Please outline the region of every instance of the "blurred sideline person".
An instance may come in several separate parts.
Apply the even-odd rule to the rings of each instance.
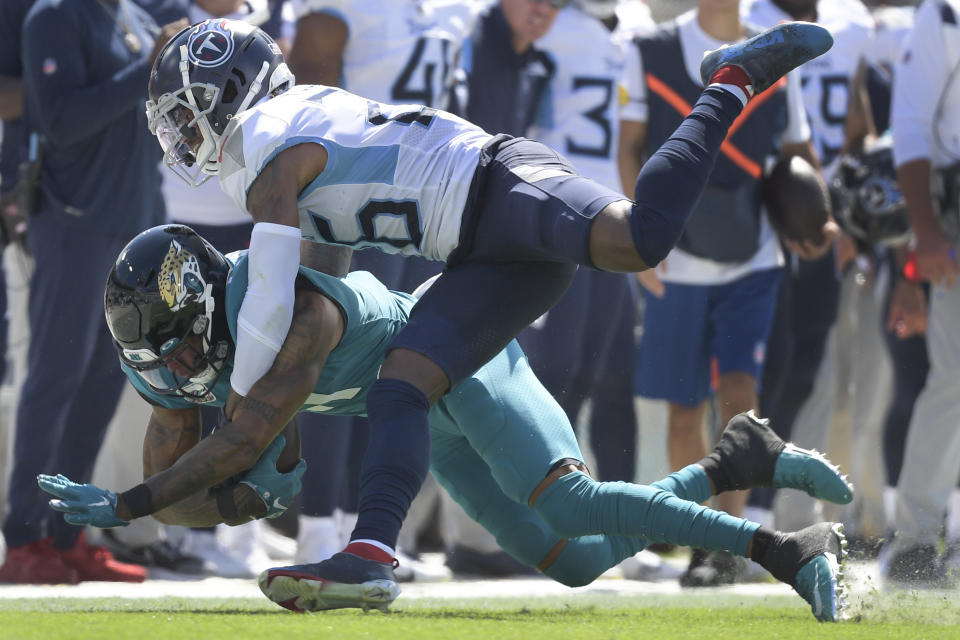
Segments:
[[[151,63],[175,28],[161,32],[151,18],[129,0],[63,3],[52,0],[38,0],[28,13],[23,28],[23,97],[26,128],[40,137],[43,157],[37,213],[31,219],[26,244],[36,261],[30,283],[28,371],[19,400],[7,513],[2,527],[7,547],[6,561],[0,569],[0,583],[75,583],[81,580],[143,581],[147,572],[141,566],[118,563],[105,548],[87,544],[85,533],[44,511],[34,481],[36,475],[56,466],[88,481],[122,387],[122,379],[104,360],[111,360],[112,340],[102,323],[97,282],[109,271],[111,257],[136,230],[163,220],[165,213],[160,192],[156,147],[150,142],[142,107]],[[69,322],[65,325],[62,310],[70,308]]]
[[[760,195],[764,168],[771,157],[799,155],[816,165],[798,83],[783,80],[750,105],[737,122],[678,243],[657,268],[640,273],[637,277],[644,289],[644,329],[638,355],[637,382],[640,396],[668,400],[668,456],[674,471],[702,457],[710,449],[703,430],[713,359],[717,362],[716,398],[723,426],[735,415],[757,408],[757,381],[763,366],[764,347],[770,329],[783,262],[778,239],[763,214]],[[621,115],[620,168],[624,189],[634,182],[644,159],[649,158],[686,114],[700,89],[698,67],[704,52],[757,33],[740,21],[738,0],[701,0],[696,8],[637,41],[637,49],[628,61],[628,103]],[[687,586],[710,586],[734,581],[740,573],[730,555],[695,553],[681,583]],[[719,507],[730,513],[741,514],[747,494],[730,493],[720,497]],[[820,247],[798,247],[813,257],[828,250],[836,226],[828,222]]]
[[[26,150],[27,142],[23,131],[22,116],[23,104],[22,97],[21,30],[23,21],[34,0],[11,0],[0,5],[0,231],[3,247],[12,240],[22,244],[24,227],[19,225],[25,225],[26,212],[22,210],[16,187],[20,179],[20,164],[27,156]],[[8,332],[9,328],[6,267],[0,258],[0,386],[15,377],[16,372],[8,368]],[[7,445],[11,440],[8,435],[12,425],[4,418],[0,424],[0,517],[5,513],[6,495],[6,471],[8,467],[9,449]],[[4,557],[4,544],[0,538],[0,558]]]
[[[299,83],[338,86],[372,99],[393,103],[413,102],[435,108],[446,108],[462,44],[477,17],[475,3],[440,0],[421,0],[401,2],[390,0],[296,0],[297,35],[288,61]],[[305,475],[297,554],[298,561],[316,561],[330,556],[347,544],[357,517],[358,472],[370,429],[363,417],[308,415],[312,428],[303,428],[302,443],[305,458],[310,462]],[[366,250],[353,255],[351,269],[369,271],[391,289],[410,293],[421,283],[441,270],[442,264],[421,258],[409,258]],[[400,579],[436,579],[448,577],[415,560],[402,557]],[[415,553],[411,534],[403,536],[408,546],[400,552]]]
[[[894,76],[892,116],[895,162],[916,238],[915,263],[919,276],[930,282],[929,316],[926,323],[930,368],[925,385],[916,402],[908,431],[897,493],[894,517],[895,538],[881,552],[881,573],[892,583],[909,586],[948,586],[956,576],[960,555],[957,543],[949,545],[947,557],[940,558],[939,548],[945,515],[960,474],[960,398],[955,390],[960,363],[960,296],[956,281],[958,270],[956,255],[958,190],[956,166],[960,159],[960,95],[955,72],[960,64],[960,4],[954,0],[929,0],[918,8],[913,29],[907,36]],[[943,186],[940,202],[936,201],[931,185],[935,177]]]
[[[544,109],[542,99],[555,70],[554,63],[537,44],[550,30],[561,8],[569,5],[569,0],[497,0],[491,2],[464,43],[458,66],[455,89],[451,95],[450,111],[490,132],[521,136],[526,134]]]
[[[64,476],[38,476],[40,486],[58,498],[49,502],[72,522],[110,528],[127,524],[117,511],[127,503],[169,521],[241,521],[280,513],[300,489],[297,432],[287,427],[295,413],[310,406],[342,415],[362,411],[392,337],[416,314],[413,296],[391,292],[364,271],[337,278],[301,267],[293,325],[273,368],[257,382],[250,396],[278,410],[258,416],[234,414],[234,422],[201,439],[197,401],[225,406],[239,309],[250,273],[246,255],[224,256],[186,227],[169,225],[142,232],[125,247],[109,277],[104,297],[106,313],[128,380],[153,404],[153,412],[144,445],[147,479],[119,497],[94,485],[77,485]],[[609,567],[655,540],[725,549],[754,558],[802,595],[819,621],[836,621],[843,613],[843,586],[839,580],[845,545],[840,527],[825,522],[793,534],[783,534],[696,504],[716,492],[756,485],[799,487],[823,499],[850,501],[852,489],[826,459],[786,444],[750,412],[736,417],[711,455],[651,486],[597,482],[586,474],[573,431],[562,410],[538,382],[514,340],[505,349],[440,400],[431,413],[432,468],[440,483],[518,559],[569,586],[588,584]],[[356,585],[319,578],[325,562],[265,570],[258,580],[263,593],[279,605],[297,612],[349,607],[386,609],[398,594],[391,558],[372,560],[353,554],[350,547],[325,563],[363,568],[370,578]],[[226,433],[243,422],[252,446],[235,447]],[[331,400],[333,391],[347,384],[356,385],[357,395]],[[210,470],[218,480],[237,479],[209,490]]]
[[[850,412],[857,427],[843,430],[844,434],[852,433],[858,441],[851,446],[865,446],[873,455],[850,459],[851,470],[865,486],[858,494],[857,509],[866,514],[850,524],[853,536],[882,534],[882,472],[879,441],[885,404],[875,401],[874,386],[883,390],[889,387],[889,370],[882,345],[880,311],[872,299],[872,288],[858,285],[869,277],[855,261],[856,245],[845,233],[840,233],[834,246],[820,260],[803,260],[787,247],[787,266],[779,291],[761,387],[760,410],[779,429],[782,436],[795,438],[806,447],[826,448],[836,411],[838,390],[851,383],[844,372],[853,371],[852,381],[859,389]],[[814,144],[828,184],[841,154],[860,150],[866,137],[873,134],[864,88],[865,60],[873,33],[873,20],[859,0],[753,0],[742,7],[746,20],[765,28],[784,20],[805,20],[821,24],[833,33],[837,45],[815,64],[803,66],[793,74],[799,77]],[[798,496],[786,496],[777,506],[778,526],[801,526],[822,519],[821,505]],[[773,501],[772,492],[759,491],[751,496],[751,507],[769,512]],[[836,332],[854,325],[859,352],[853,345],[854,337]],[[846,356],[848,344],[858,357],[851,362]],[[842,302],[845,322],[837,324]]]
[[[296,85],[277,46],[263,32],[238,22],[205,22],[180,32],[159,55],[150,83],[149,122],[165,152],[165,164],[194,185],[219,174],[222,188],[256,219],[250,247],[252,279],[238,318],[237,365],[232,374],[228,415],[258,414],[266,408],[243,397],[272,364],[291,319],[301,237],[322,243],[425,256],[448,265],[419,303],[416,315],[393,340],[366,401],[372,436],[362,465],[357,523],[349,547],[368,557],[392,558],[401,524],[429,469],[429,409],[449,388],[492,357],[563,294],[579,264],[612,271],[641,270],[659,262],[673,246],[705,182],[728,128],[752,96],[774,84],[784,73],[830,48],[831,34],[817,25],[789,23],[706,56],[700,66],[705,88],[692,112],[642,169],[634,192],[637,203],[580,175],[558,153],[532,140],[489,134],[452,114],[418,105],[388,105],[323,85]],[[358,582],[365,579],[358,566],[339,566],[334,557],[316,565],[319,572]],[[138,495],[133,505],[118,505],[136,515],[145,505]],[[407,456],[393,455],[402,446]]]
[[[929,368],[926,338],[926,328],[929,285],[908,268],[910,253],[908,245],[890,250],[886,263],[890,276],[886,315],[885,337],[893,368],[893,393],[884,426],[884,458],[887,484],[884,497],[884,507],[888,533],[892,532],[897,486],[902,465],[907,433],[915,402],[924,387]],[[889,133],[894,69],[899,59],[901,46],[913,26],[916,6],[892,6],[885,3],[869,2],[876,24],[876,36],[871,47],[870,60],[871,64],[867,87],[876,131]],[[909,215],[903,200],[904,211],[909,229]],[[897,182],[897,192],[902,200],[902,193]],[[869,550],[875,554],[879,548]]]

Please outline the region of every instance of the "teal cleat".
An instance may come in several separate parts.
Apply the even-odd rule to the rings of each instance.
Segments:
[[[793,69],[821,55],[833,46],[833,38],[828,30],[816,24],[804,22],[786,22],[773,27],[743,42],[725,46],[706,54],[701,64],[700,73],[705,87],[718,69],[728,66],[735,66],[744,70],[752,82],[753,91],[755,95],[764,91]]]
[[[751,411],[736,415],[731,419],[709,457],[725,480],[725,489],[749,489],[759,487],[792,488],[804,491],[813,497],[841,504],[850,503],[853,497],[853,487],[834,465],[820,453],[800,448],[791,443],[786,443],[770,428],[768,420],[760,419]]]
[[[777,460],[772,482],[773,488],[792,488],[804,491],[812,497],[840,504],[849,504],[853,498],[853,487],[839,471],[838,467],[834,465],[819,452],[800,448],[791,443],[786,443]]]
[[[843,584],[843,566],[846,555],[846,541],[841,523],[821,523],[792,534],[786,534],[781,548],[782,552],[796,554],[800,568],[790,583],[801,597],[810,605],[813,614],[820,622],[835,622],[843,619],[845,603],[845,588]]]

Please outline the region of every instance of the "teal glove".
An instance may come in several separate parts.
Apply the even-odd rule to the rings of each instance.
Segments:
[[[274,518],[282,514],[289,506],[296,495],[300,493],[302,487],[301,479],[307,468],[306,461],[301,458],[296,467],[288,473],[282,473],[275,468],[277,461],[285,445],[285,437],[281,434],[271,443],[256,464],[243,477],[240,482],[249,486],[255,491],[267,507],[266,518]]]
[[[50,508],[67,514],[63,517],[67,523],[81,526],[90,525],[103,528],[126,526],[131,523],[116,517],[117,495],[114,493],[91,484],[76,484],[63,475],[51,476],[41,474],[36,477],[40,488],[58,498],[49,501]]]

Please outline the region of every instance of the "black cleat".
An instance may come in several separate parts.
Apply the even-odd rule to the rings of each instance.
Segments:
[[[834,622],[843,618],[845,603],[845,587],[843,583],[843,564],[846,557],[846,541],[841,523],[819,523],[793,533],[778,534],[777,542],[761,560],[761,564],[777,579],[791,585],[808,604],[817,620]]]
[[[716,463],[717,472],[724,476],[723,484],[732,489],[747,489],[759,487],[790,488],[801,490],[813,497],[840,504],[847,504],[853,499],[853,487],[833,464],[817,451],[803,449],[782,440],[769,426],[769,422],[758,418],[751,411],[734,416],[723,432],[714,450],[709,457]]]

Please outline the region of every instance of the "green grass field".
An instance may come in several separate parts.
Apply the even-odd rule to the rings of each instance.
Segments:
[[[249,599],[76,599],[62,598],[0,601],[0,637],[4,640],[121,640],[187,640],[320,638],[406,640],[450,639],[463,640],[555,640],[559,638],[582,638],[591,640],[680,638],[809,640],[848,639],[960,639],[960,612],[955,594],[922,593],[891,595],[874,593],[858,601],[853,619],[839,624],[818,624],[798,599],[790,596],[755,598],[726,595],[616,597],[605,599],[601,593],[572,601],[562,598],[518,600],[506,599],[398,602],[390,614],[341,611],[303,615],[291,614],[263,600]]]

